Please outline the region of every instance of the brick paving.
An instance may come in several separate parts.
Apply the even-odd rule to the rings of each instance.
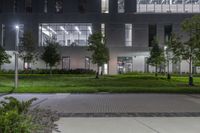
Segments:
[[[164,116],[173,117],[179,116],[180,117],[186,116],[189,117],[196,116],[200,116],[200,95],[189,95],[167,94],[14,94],[6,96],[13,96],[19,99],[24,100],[29,99],[33,97],[37,97],[39,99],[33,105],[34,107],[39,106],[39,107],[54,110],[61,114],[61,116],[81,117],[102,117],[104,116],[119,117],[123,116],[128,117],[143,117],[141,116],[150,117],[155,117],[159,116],[160,117]]]

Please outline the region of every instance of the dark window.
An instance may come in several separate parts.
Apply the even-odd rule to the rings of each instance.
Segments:
[[[55,3],[55,9],[56,13],[63,13],[63,0],[56,0]]]
[[[2,11],[2,2],[0,5],[0,14]]]
[[[157,27],[154,23],[154,25],[149,25],[149,47],[153,46],[152,45],[152,42],[156,36],[157,34]]]
[[[168,42],[172,34],[172,25],[165,25],[164,28],[164,37],[165,41],[164,39],[165,43]]]
[[[78,9],[80,13],[85,13],[86,11],[87,0],[79,0],[79,2]]]
[[[48,0],[44,0],[44,13],[47,13],[48,11]]]
[[[13,11],[14,13],[18,12],[18,2],[19,1],[15,0],[13,2]]]
[[[27,13],[31,13],[32,11],[32,0],[25,0],[25,9]]]

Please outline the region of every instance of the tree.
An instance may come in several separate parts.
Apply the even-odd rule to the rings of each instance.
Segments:
[[[167,79],[171,80],[169,79],[171,79],[170,70],[169,72],[170,66],[169,68],[170,62],[171,60],[172,63],[176,63],[181,60],[179,59],[181,58],[178,58],[174,56],[173,57],[172,47],[171,46],[174,42],[175,39],[176,41],[176,35],[173,33],[172,33],[169,39],[166,43],[165,50],[165,55],[166,53],[165,58],[167,69]]]
[[[56,39],[47,39],[45,43],[46,43],[46,47],[45,45],[44,51],[41,57],[42,60],[48,65],[49,65],[50,69],[50,73],[52,76],[52,67],[56,65],[60,60],[61,57],[59,52],[58,51],[59,42],[58,44],[55,40]]]
[[[21,39],[21,43],[19,47],[19,57],[24,60],[28,63],[28,67],[30,67],[30,63],[32,62],[36,62],[34,61],[37,60],[38,56],[37,48],[35,44],[35,39],[33,37],[32,32],[27,31],[27,32],[24,33],[22,38]]]
[[[176,37],[172,40],[171,49],[172,49],[174,58],[178,58],[182,60],[186,60],[188,62],[189,66],[189,85],[191,86],[195,85],[193,83],[193,79],[192,68],[194,64],[200,60],[200,16],[198,15],[194,16],[192,18],[186,19],[183,21],[181,27],[182,27],[182,31],[185,32],[188,37],[181,40],[181,37],[178,36]]]
[[[152,46],[153,46],[150,52],[150,56],[147,61],[150,65],[155,67],[155,76],[157,76],[157,72],[158,66],[159,66],[165,63],[165,58],[163,49],[159,47],[158,42],[155,37],[154,40],[152,42]]]
[[[7,54],[5,50],[0,46],[0,69],[1,71],[1,66],[6,63],[10,63],[10,60],[8,60],[12,57],[8,54]]]
[[[95,33],[90,36],[88,41],[89,43],[88,51],[91,51],[92,53],[92,60],[93,64],[97,64],[97,68],[96,77],[98,80],[99,76],[99,67],[102,66],[104,65],[102,64],[108,63],[109,59],[109,50],[106,46],[105,39],[101,33]]]

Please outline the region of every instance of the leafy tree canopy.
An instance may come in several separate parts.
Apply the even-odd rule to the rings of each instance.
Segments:
[[[41,58],[44,62],[50,66],[50,68],[51,68],[57,64],[60,60],[61,56],[60,58],[60,52],[59,54],[58,49],[59,43],[55,41],[57,40],[53,39],[47,39],[45,43],[47,43],[44,45],[46,45],[44,49],[44,51],[41,57]]]
[[[12,57],[8,54],[7,54],[5,50],[0,46],[0,67],[1,69],[1,65],[2,65],[6,63],[10,63],[10,60],[8,60]]]
[[[33,62],[36,60],[37,60],[38,56],[37,47],[35,43],[35,40],[32,34],[32,32],[28,31],[24,33],[22,39],[21,37],[21,42],[19,46],[19,57],[23,59],[27,59],[26,60],[28,63]]]
[[[96,65],[101,66],[109,61],[109,50],[106,46],[105,39],[101,33],[96,33],[92,34],[89,38],[89,42],[88,40],[89,44],[88,51],[91,51],[92,53],[92,60],[93,64],[98,64]]]

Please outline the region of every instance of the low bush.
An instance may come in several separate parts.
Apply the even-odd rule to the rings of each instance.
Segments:
[[[52,72],[54,74],[95,74],[95,71],[94,70],[84,69],[72,69],[68,70],[62,69],[53,69]],[[49,74],[50,72],[50,70],[44,69],[34,69],[32,70],[19,70],[19,74]],[[14,72],[14,70],[2,70],[1,69],[0,74],[13,74]]]
[[[57,113],[51,113],[51,111],[50,111],[35,109],[30,110],[30,105],[31,107],[32,102],[36,100],[36,98],[31,99],[27,101],[19,101],[15,98],[11,97],[6,97],[5,100],[0,102],[0,133],[32,133],[51,132],[55,128],[54,121],[58,120],[58,116],[56,117],[53,115]]]

